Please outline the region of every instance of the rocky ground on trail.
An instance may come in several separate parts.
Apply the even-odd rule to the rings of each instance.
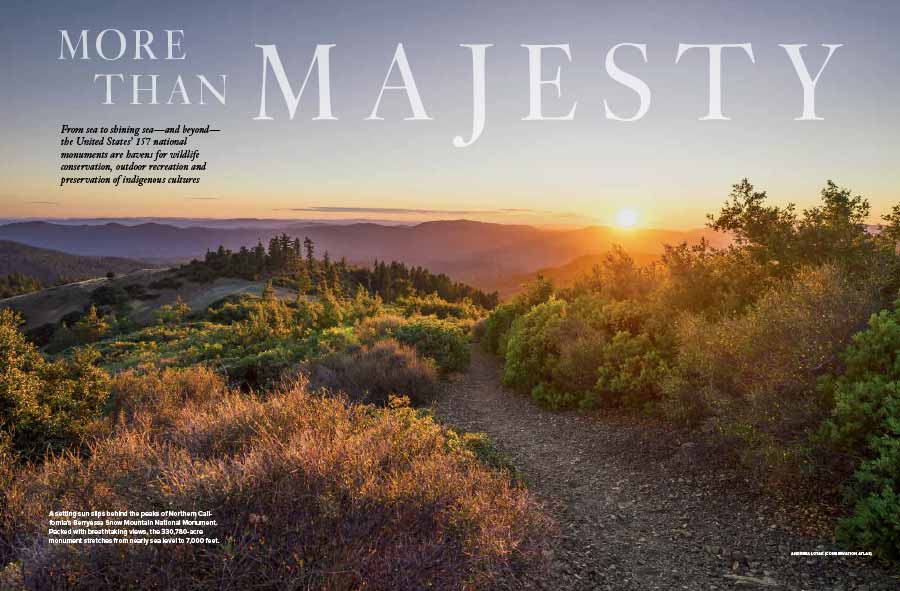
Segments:
[[[435,406],[436,417],[463,430],[486,432],[523,475],[530,489],[557,523],[540,572],[519,572],[503,583],[508,589],[583,590],[632,590],[789,589],[817,591],[871,591],[900,589],[900,573],[881,570],[871,557],[791,556],[792,551],[838,550],[829,539],[798,534],[795,525],[745,478],[706,462],[698,444],[684,440],[675,432],[628,421],[544,410],[528,398],[504,389],[499,382],[499,362],[474,346],[470,371],[447,387]]]

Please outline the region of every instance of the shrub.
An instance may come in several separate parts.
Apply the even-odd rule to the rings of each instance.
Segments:
[[[559,354],[553,359],[550,369],[551,378],[556,390],[576,394],[575,402],[589,399],[593,400],[591,393],[596,384],[598,370],[603,362],[604,338],[598,331],[582,326],[576,331],[567,331],[567,339],[554,338],[558,343]],[[573,324],[570,315],[568,323]]]
[[[358,341],[356,335],[351,327],[332,327],[313,334],[309,339],[315,342],[315,349],[319,354],[324,354],[342,351],[348,348],[358,345]]]
[[[43,324],[28,330],[25,333],[26,338],[38,347],[43,347],[49,344],[52,340],[58,328],[58,325],[54,323],[45,323]]]
[[[306,327],[303,323],[298,321],[296,311],[288,304],[279,300],[271,300],[253,299],[242,303],[247,309],[247,318],[234,324],[234,336],[236,341],[244,344],[248,344],[265,341],[271,338],[285,339],[290,336],[302,336]]]
[[[266,389],[276,385],[287,371],[301,361],[309,356],[311,352],[320,347],[320,342],[295,343],[287,342],[274,342],[260,346],[258,351],[247,352],[242,356],[233,360],[227,360],[222,364],[230,379],[252,388]]]
[[[321,298],[321,309],[318,315],[317,324],[317,328],[330,328],[338,326],[342,324],[344,320],[344,312],[342,304],[331,290],[326,289]]]
[[[720,318],[725,315],[739,313],[755,301],[771,286],[774,263],[768,264],[760,262],[747,250],[735,248],[721,250],[713,248],[704,239],[698,244],[689,246],[686,242],[675,246],[666,245],[662,260],[666,275],[660,294],[664,302],[673,310],[694,313],[710,318]]]
[[[127,292],[122,286],[116,285],[104,284],[91,292],[90,297],[92,303],[99,306],[122,306],[128,303],[130,298]]]
[[[345,306],[345,321],[349,323],[354,324],[368,318],[377,316],[383,312],[383,302],[379,295],[372,296],[360,285],[358,285],[354,297]]]
[[[545,367],[541,371],[544,385],[538,390],[532,390],[532,396],[553,407],[579,405],[585,407],[592,406],[597,398],[593,393],[607,340],[623,323],[618,319],[621,302],[609,302],[595,294],[578,296],[573,302],[566,302],[558,308],[563,312],[558,320],[547,324],[540,346],[549,348],[554,352],[544,358]]]
[[[367,318],[357,325],[356,329],[356,333],[361,343],[371,345],[380,340],[393,338],[398,329],[406,323],[406,319],[401,316],[392,314],[380,314],[374,317]]]
[[[638,407],[644,406],[660,398],[662,391],[662,384],[669,371],[664,351],[646,334],[633,335],[629,332],[619,331],[609,342],[604,345],[601,351],[601,362],[597,373],[598,377],[594,390],[600,400],[609,403]],[[595,403],[593,398],[588,398],[582,405],[591,406]]]
[[[509,331],[515,319],[520,312],[519,308],[512,304],[503,304],[493,309],[485,321],[483,336],[481,340],[481,345],[487,351],[498,355],[505,356],[507,343],[506,342]]]
[[[550,384],[552,380],[552,369],[559,354],[559,343],[556,333],[562,323],[566,313],[567,305],[563,300],[552,299],[544,303],[535,306],[526,314],[517,318],[513,323],[509,333],[503,377],[504,384],[529,393],[540,384]],[[552,406],[557,406],[550,401]]]
[[[395,330],[393,336],[400,342],[414,347],[419,355],[433,359],[442,372],[462,371],[468,366],[470,359],[467,332],[459,324],[429,316],[411,318]]]
[[[327,388],[335,392],[342,392],[355,401],[386,405],[391,395],[406,395],[416,407],[432,402],[437,382],[437,372],[433,360],[419,358],[413,348],[391,340],[385,340],[353,350],[329,355],[315,361],[307,366],[306,370],[314,386]]]
[[[175,290],[180,289],[184,284],[173,276],[167,276],[149,283],[148,287],[152,289],[161,290]]]
[[[101,339],[107,332],[110,328],[110,323],[108,319],[100,317],[95,306],[91,305],[87,314],[74,324],[71,330],[76,344],[86,344],[95,342]]]
[[[528,313],[516,319],[509,333],[503,379],[507,385],[532,394],[534,398],[553,408],[577,406],[589,408],[597,404],[642,406],[660,396],[659,383],[667,371],[667,362],[671,348],[664,338],[668,331],[655,329],[652,337],[644,331],[655,327],[658,311],[649,304],[630,300],[610,301],[596,294],[579,295],[573,302],[555,299],[533,307]]]
[[[171,425],[179,412],[187,405],[206,403],[225,396],[226,385],[222,376],[208,368],[199,365],[186,368],[169,368],[159,369],[152,366],[124,371],[119,373],[113,377],[106,412],[114,423],[134,424],[151,416],[155,427]]]
[[[848,492],[850,501],[854,506],[853,515],[841,521],[838,531],[839,537],[850,546],[868,548],[885,560],[900,561],[900,422],[900,301],[891,312],[886,310],[871,317],[867,330],[856,335],[843,356],[846,368],[842,374],[823,382],[822,389],[835,400],[833,415],[824,425],[823,432],[841,451],[850,454],[860,462]]]
[[[0,564],[16,563],[27,587],[45,589],[136,588],[214,590],[225,588],[360,589],[467,589],[487,585],[514,562],[528,557],[544,521],[525,490],[512,487],[505,476],[481,466],[474,454],[429,418],[399,404],[383,410],[310,395],[301,384],[263,399],[230,394],[201,406],[185,409],[162,434],[137,426],[123,428],[112,437],[94,444],[88,457],[65,455],[22,470],[3,485],[7,508],[0,516]],[[48,545],[46,536],[47,514],[60,506],[81,510],[213,510],[219,544],[140,547],[136,545]]]
[[[590,272],[575,278],[572,286],[559,291],[561,296],[570,300],[586,294],[601,295],[605,300],[621,301],[625,300],[640,301],[647,300],[658,288],[660,281],[657,265],[638,266],[630,255],[619,245],[613,245],[609,252],[605,254],[600,264],[594,265]]]
[[[475,320],[483,316],[483,310],[473,304],[468,297],[459,302],[448,302],[436,294],[436,292],[425,296],[414,296],[401,298],[396,303],[404,312],[408,316],[419,315],[426,316],[433,315],[441,319],[451,318]]]
[[[161,306],[155,313],[156,321],[161,324],[177,324],[183,321],[186,316],[191,313],[191,308],[183,300],[179,295],[174,303]]]
[[[535,306],[546,302],[554,296],[554,286],[552,280],[546,278],[542,275],[538,275],[535,279],[523,285],[522,290],[513,300],[513,304],[517,306],[521,312],[526,312]]]
[[[698,415],[696,407],[701,407],[704,415],[713,417],[721,432],[742,439],[749,454],[769,464],[766,454],[773,458],[781,454],[787,444],[802,441],[829,411],[830,400],[817,392],[817,378],[835,363],[836,357],[877,303],[872,294],[851,285],[845,273],[832,266],[802,270],[796,278],[783,281],[740,315],[712,321],[696,316],[684,316],[678,324],[679,347],[676,364],[675,387],[668,388],[674,397],[693,408],[685,414]]]
[[[80,316],[71,326],[63,322],[52,334],[52,337],[46,346],[46,352],[53,354],[58,353],[72,347],[94,343],[98,341],[110,332],[111,326],[116,323],[113,315],[100,316],[95,306],[91,305],[87,313]]]
[[[157,299],[160,294],[153,294],[148,292],[146,286],[142,284],[134,283],[132,284],[124,285],[124,289],[130,299],[141,300],[148,300]]]
[[[0,310],[0,410],[0,437],[8,438],[11,450],[26,459],[39,459],[47,450],[56,451],[81,444],[88,438],[100,419],[102,406],[108,394],[108,375],[94,365],[99,355],[92,349],[75,350],[69,358],[54,362],[47,361],[24,337],[18,329],[21,319],[10,310]]]
[[[248,319],[251,311],[255,309],[259,299],[257,296],[241,294],[231,294],[212,303],[207,307],[206,317],[212,321],[228,324]]]
[[[382,314],[373,318],[366,319],[356,327],[356,333],[361,343],[371,345],[383,339],[394,339],[404,344],[414,347],[420,356],[429,358],[435,361],[439,370],[443,372],[461,371],[467,367],[470,359],[467,334],[469,329],[465,323],[451,320],[441,320],[433,316],[426,316],[407,318],[389,314]]]
[[[194,283],[208,283],[217,279],[220,275],[217,271],[202,263],[192,262],[193,263],[180,267],[177,273],[176,277],[185,279]]]

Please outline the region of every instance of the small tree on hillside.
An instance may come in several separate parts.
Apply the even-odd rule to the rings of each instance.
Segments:
[[[186,304],[179,295],[173,304],[164,305],[157,310],[156,315],[158,323],[168,325],[172,325],[180,323],[191,311],[190,307]]]
[[[271,280],[268,280],[262,292],[262,299],[265,301],[273,301],[277,300],[277,294],[275,290]]]
[[[72,334],[76,343],[85,344],[99,341],[102,337],[109,329],[109,322],[104,318],[99,315],[95,306],[91,305],[88,313],[75,323],[72,329]]]

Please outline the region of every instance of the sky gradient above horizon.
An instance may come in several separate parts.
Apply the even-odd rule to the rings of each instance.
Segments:
[[[216,2],[214,9],[183,1],[63,3],[13,0],[0,7],[0,34],[3,56],[0,217],[187,217],[471,219],[520,223],[613,224],[623,208],[637,211],[639,227],[695,228],[724,201],[732,184],[747,176],[775,202],[812,206],[827,178],[870,198],[876,216],[900,201],[900,114],[894,106],[900,93],[900,3],[889,1],[644,1],[528,3],[510,1],[420,2]],[[59,126],[212,124],[224,133],[198,141],[209,169],[200,185],[121,188],[95,185],[59,187]],[[106,29],[184,30],[185,61],[59,61],[59,30]],[[299,89],[317,43],[332,43],[331,82],[335,121],[313,121],[318,99],[314,82],[305,92],[293,122],[270,75],[268,111],[275,121],[253,121],[259,109],[262,58],[256,44],[276,44],[289,76]],[[102,105],[104,88],[93,80],[94,73],[159,74],[160,97],[166,97],[179,73],[194,94],[193,76],[228,74],[227,105],[129,105],[126,92],[115,106]],[[527,44],[570,44],[572,63],[549,51],[543,73],[549,79],[561,65],[562,99],[549,88],[543,94],[546,113],[561,116],[578,100],[574,121],[522,121],[529,108]],[[701,121],[708,103],[707,57],[702,52],[687,53],[676,66],[677,43],[739,43],[752,42],[756,65],[739,51],[726,52],[723,63],[723,106],[731,121]],[[636,94],[609,78],[603,64],[608,49],[621,42],[646,43],[648,62],[625,50],[618,59],[620,66],[648,83],[653,95],[647,116],[632,124],[605,119],[603,100],[626,116],[638,108]],[[382,121],[367,121],[398,42],[403,43],[430,121],[404,121],[410,108],[403,92],[386,92],[381,104]],[[481,140],[464,150],[452,146],[454,135],[470,136],[472,112],[471,54],[461,43],[492,43],[487,56],[487,124]],[[795,121],[802,108],[802,89],[789,59],[778,43],[808,43],[804,56],[813,74],[826,54],[822,43],[842,43],[817,84],[816,111],[825,121]]]

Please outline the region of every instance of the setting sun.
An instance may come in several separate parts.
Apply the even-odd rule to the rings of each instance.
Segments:
[[[621,228],[632,228],[637,224],[638,218],[638,213],[632,209],[622,209],[616,215],[616,225]]]

